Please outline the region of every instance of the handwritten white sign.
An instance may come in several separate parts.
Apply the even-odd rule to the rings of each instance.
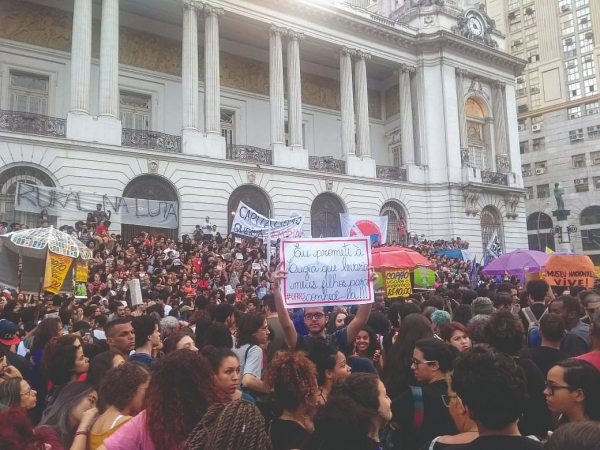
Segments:
[[[138,305],[142,303],[142,296],[141,287],[139,279],[135,278],[128,282],[129,288],[131,291],[131,302],[133,306],[134,306]]]
[[[371,264],[371,249],[368,237],[355,238],[287,239],[281,241],[281,256],[283,264],[283,269],[289,273],[283,283],[283,297],[287,308],[314,306],[324,306],[372,303],[374,299],[373,285],[369,280],[369,268]]]

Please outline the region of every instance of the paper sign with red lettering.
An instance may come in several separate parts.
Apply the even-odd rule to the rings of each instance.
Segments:
[[[369,280],[369,268],[371,264],[371,245],[368,237],[355,238],[286,239],[281,241],[281,251],[282,267],[288,274],[282,285],[282,292],[286,308],[372,303],[374,299],[373,285]]]
[[[544,278],[550,286],[564,286],[568,287],[579,286],[583,286],[589,289],[594,287],[596,276],[594,265],[589,256],[583,255],[557,255],[553,254],[546,262]]]

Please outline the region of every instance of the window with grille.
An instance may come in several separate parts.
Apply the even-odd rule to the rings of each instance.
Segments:
[[[538,93],[535,93],[531,94],[531,105],[532,109],[536,109],[540,107],[541,102],[540,101],[540,94]]]
[[[591,27],[591,22],[590,9],[591,8],[587,7],[581,9],[577,11],[577,18],[578,26],[579,30],[583,30]]]
[[[597,91],[597,81],[595,77],[590,79],[584,80],[584,91],[586,96],[596,95]]]
[[[569,137],[571,142],[583,141],[584,137],[583,133],[583,129],[575,129],[577,130],[573,130],[569,131]]]
[[[585,106],[586,114],[587,115],[597,114],[600,110],[600,102],[596,101],[595,102],[591,102],[586,104]]]
[[[570,13],[560,17],[560,23],[562,35],[565,36],[574,33],[574,28],[573,15],[574,14]]]
[[[600,137],[600,125],[595,125],[597,126],[593,126],[587,127],[588,137],[590,139],[599,139]]]
[[[570,100],[576,100],[582,97],[581,88],[581,83],[579,82],[574,82],[576,83],[572,83],[568,84],[568,88],[569,96]]]
[[[572,107],[567,110],[568,119],[575,119],[581,117],[582,113],[581,112],[582,107],[580,106],[575,106],[577,107]]]
[[[593,57],[591,55],[587,55],[589,56],[582,57],[582,69],[583,77],[585,78],[590,77],[595,75],[595,65]]]
[[[151,113],[152,97],[149,95],[128,91],[120,91],[120,116],[123,128],[139,130],[150,130],[151,126]]]
[[[544,121],[544,116],[542,115],[537,115],[539,116],[534,116],[531,118],[532,122],[532,124],[542,124]]]
[[[594,165],[600,165],[600,151],[596,151],[590,153],[591,164]]]
[[[537,197],[540,198],[548,198],[550,195],[550,189],[548,184],[543,184],[545,185],[538,185],[537,188]]]
[[[576,59],[565,62],[565,68],[568,82],[579,80],[579,67]]]
[[[536,21],[536,12],[534,7],[533,6],[529,6],[524,9],[523,14],[525,24],[526,28],[528,26],[534,25]]]
[[[529,200],[534,198],[534,196],[533,187],[527,187],[525,188],[526,194],[526,199]]]
[[[532,47],[538,45],[538,35],[537,31],[532,31],[536,29],[532,27],[531,32],[527,33],[525,37],[526,45],[528,47]]]
[[[540,151],[545,150],[545,138],[543,137],[539,138],[537,138],[532,140],[532,143],[533,151]]]
[[[235,112],[221,109],[220,114],[220,127],[222,136],[225,140],[227,146],[235,145]]]
[[[576,0],[576,8],[579,8],[583,6],[589,5],[589,0]]]
[[[580,154],[578,155],[573,155],[572,158],[572,164],[574,168],[581,168],[586,167],[586,165],[585,154]]]
[[[522,175],[523,177],[527,177],[531,176],[531,164],[523,164],[522,167]]]
[[[15,71],[10,71],[10,82],[9,86],[10,106],[10,110],[20,112],[47,115],[47,108],[49,88],[49,77],[30,73]]]
[[[584,32],[579,34],[579,38],[580,48],[581,53],[585,53],[590,52],[593,50],[593,34],[590,32]]]
[[[582,178],[580,179],[575,179],[574,181],[575,191],[578,192],[585,192],[589,191],[589,183],[588,178]]]
[[[524,154],[529,152],[529,141],[524,141],[520,142],[520,154]]]
[[[572,37],[568,37],[563,39],[562,38],[563,50],[564,55],[568,57],[577,55],[576,44],[575,39]]]

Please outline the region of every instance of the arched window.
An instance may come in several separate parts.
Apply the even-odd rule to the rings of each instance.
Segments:
[[[469,98],[466,102],[465,109],[467,120],[467,133],[469,149],[469,155],[471,166],[481,170],[488,169],[490,165],[488,159],[486,144],[487,140],[485,135],[486,129],[486,114],[483,106],[475,98]]]
[[[527,220],[528,240],[530,250],[534,250],[545,251],[546,247],[555,250],[555,243],[554,236],[551,232],[553,227],[553,222],[551,217],[548,214],[541,212],[530,214]]]
[[[249,185],[244,185],[235,189],[230,196],[228,203],[228,231],[231,230],[231,225],[240,201],[264,216],[269,218],[271,211],[271,204],[269,198],[263,190],[255,186]]]
[[[8,223],[9,225],[14,222],[26,225],[31,228],[36,228],[40,226],[40,215],[35,213],[30,213],[14,210],[14,201],[17,184],[19,182],[35,185],[51,187],[56,187],[51,178],[43,171],[33,167],[25,166],[17,166],[8,169],[0,173],[0,220]],[[50,224],[56,226],[56,216],[50,216]]]
[[[311,233],[313,238],[326,237],[341,237],[341,224],[339,214],[345,212],[344,206],[338,197],[328,193],[324,193],[317,196],[314,200],[311,207]]]
[[[596,255],[590,255],[595,264],[600,263],[600,206],[594,205],[583,210],[580,216],[580,226],[583,252],[592,252]]]
[[[399,242],[398,223],[401,219],[404,220],[406,226],[406,215],[402,206],[398,203],[394,201],[387,201],[382,207],[380,212],[380,216],[387,216],[388,218],[387,243],[389,244],[394,241]]]
[[[128,183],[123,192],[123,197],[152,200],[171,201],[178,202],[178,197],[176,189],[170,182],[158,176],[152,175],[143,175],[134,179]],[[174,239],[178,237],[178,229],[156,228],[138,225],[122,224],[121,231],[124,240],[131,240],[142,232],[147,232],[154,236],[163,235],[168,238]]]
[[[494,234],[497,233],[503,252],[505,252],[502,220],[496,208],[491,206],[487,206],[482,209],[480,222],[481,226],[482,244],[484,251]]]

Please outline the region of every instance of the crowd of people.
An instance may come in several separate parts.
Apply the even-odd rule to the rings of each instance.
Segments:
[[[309,307],[292,311],[285,308],[280,286],[287,274],[280,269],[277,252],[268,266],[267,247],[257,239],[244,239],[207,232],[214,228],[199,226],[194,234],[178,240],[142,233],[128,243],[108,232],[110,216],[99,208],[92,228],[106,227],[106,234],[86,241],[92,252],[86,298],[47,294],[40,300],[5,290],[0,300],[0,450],[77,449],[337,450],[504,449],[595,449],[600,441],[600,292],[579,287],[551,289],[544,280],[534,280],[523,286],[511,279],[500,283],[480,277],[472,284],[470,263],[441,255],[434,250],[468,249],[467,241],[419,241],[413,247],[456,276],[444,277],[433,290],[392,299],[377,291],[374,303],[350,307]],[[128,281],[137,278],[141,283],[142,303],[132,304]]]

